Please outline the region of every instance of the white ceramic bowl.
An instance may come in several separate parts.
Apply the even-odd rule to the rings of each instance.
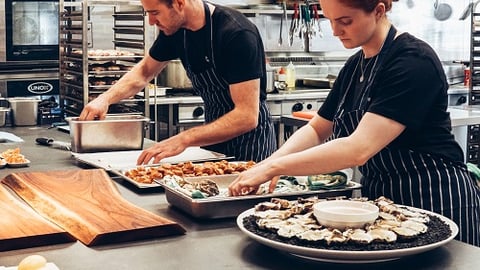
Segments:
[[[368,223],[372,223],[377,219],[379,212],[379,208],[374,204],[367,202],[344,200],[331,200],[329,201],[322,201],[314,204],[313,208],[315,217],[321,225],[331,228],[336,228],[342,230],[348,228],[362,228]]]

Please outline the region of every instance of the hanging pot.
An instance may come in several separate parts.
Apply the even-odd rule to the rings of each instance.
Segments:
[[[434,16],[436,19],[440,21],[444,21],[450,18],[452,14],[452,8],[449,4],[445,3],[439,3],[439,0],[435,0],[437,1],[434,4]]]
[[[173,88],[182,89],[192,88],[192,84],[186,73],[186,71],[181,61],[177,59],[170,61],[163,71],[160,73],[158,78],[160,85],[169,87]]]

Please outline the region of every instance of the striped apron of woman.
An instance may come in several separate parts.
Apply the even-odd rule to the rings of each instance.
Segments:
[[[365,165],[358,167],[361,173],[362,195],[372,199],[382,196],[388,197],[396,203],[415,207],[435,212],[451,219],[459,226],[460,230],[456,238],[462,241],[480,247],[480,193],[473,180],[470,176],[465,165],[458,162],[450,162],[441,158],[407,149],[398,149],[387,146],[373,157]],[[371,83],[367,81],[363,90],[360,100],[350,112],[344,112],[344,104],[348,89],[338,107],[334,120],[334,138],[349,136],[357,127],[362,117],[366,112],[369,105],[369,95]],[[391,34],[393,26],[378,57],[382,57],[389,48],[395,35]],[[373,80],[379,66],[372,68]],[[382,59],[378,59],[380,66]],[[357,76],[352,76],[352,80]]]
[[[210,14],[210,16],[206,16],[206,27],[209,28],[208,47],[208,56],[205,57],[206,62],[210,64],[210,67],[202,72],[198,73],[194,73],[188,61],[188,54],[186,53],[185,61],[186,63],[185,68],[188,76],[192,83],[195,92],[201,96],[203,100],[205,108],[205,123],[214,121],[235,108],[229,90],[229,83],[217,71],[215,64],[213,50],[213,36],[210,9],[204,1],[205,14]],[[274,128],[269,110],[265,101],[260,101],[259,108],[259,115],[258,124],[256,128],[246,133],[225,142],[205,147],[210,150],[222,153],[228,156],[234,156],[236,160],[247,161],[252,160],[258,162],[270,156],[276,149],[276,141]],[[187,41],[186,30],[184,33],[184,48],[187,53]]]

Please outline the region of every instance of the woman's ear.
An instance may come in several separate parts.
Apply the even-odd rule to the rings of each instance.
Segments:
[[[385,15],[385,9],[386,11],[384,3],[380,2],[375,8],[375,16],[378,20],[379,19],[383,16]]]

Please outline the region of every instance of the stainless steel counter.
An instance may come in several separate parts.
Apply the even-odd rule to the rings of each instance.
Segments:
[[[26,256],[33,254],[40,254],[56,264],[61,270],[92,269],[138,270],[165,269],[304,269],[329,269],[333,270],[342,269],[388,270],[403,269],[476,269],[480,263],[480,249],[457,241],[453,241],[439,248],[425,253],[388,262],[350,265],[318,262],[299,258],[262,245],[246,237],[237,227],[234,219],[226,219],[206,221],[197,220],[169,206],[162,191],[141,192],[126,183],[117,182],[120,193],[129,201],[147,210],[175,221],[182,225],[187,231],[186,235],[94,247],[88,247],[78,242],[0,252],[0,266],[13,266]],[[18,146],[31,161],[31,166],[26,168],[6,168],[0,170],[0,178],[14,172],[89,168],[77,163],[68,152],[35,144],[35,137],[51,137],[57,140],[69,140],[68,134],[52,129],[41,127],[19,127],[15,128],[2,128],[2,131],[12,132],[26,141],[16,144],[0,144],[0,151]]]
[[[450,112],[450,116],[452,123],[452,127],[480,124],[480,107],[479,109],[475,109],[467,107],[452,107],[447,110]]]
[[[198,96],[158,96],[149,98],[151,117],[159,125],[160,123],[165,124],[166,131],[163,137],[159,134],[161,128],[158,126],[152,137],[159,140],[165,137],[170,137],[178,133],[183,128],[187,128],[193,126],[202,124],[204,120],[204,111],[202,98]],[[316,110],[328,95],[329,89],[298,89],[291,92],[272,93],[267,95],[267,104],[271,114],[276,124],[279,120],[281,115],[289,114],[294,110]],[[197,114],[198,111],[202,112]]]
[[[293,91],[289,93],[285,92],[274,94],[267,94],[267,101],[281,101],[288,100],[311,99],[325,99],[328,94],[329,89],[311,89],[307,90]],[[202,97],[198,96],[158,96],[156,97],[150,97],[149,101],[151,105],[155,104],[159,105],[182,104],[194,104],[203,103]]]

